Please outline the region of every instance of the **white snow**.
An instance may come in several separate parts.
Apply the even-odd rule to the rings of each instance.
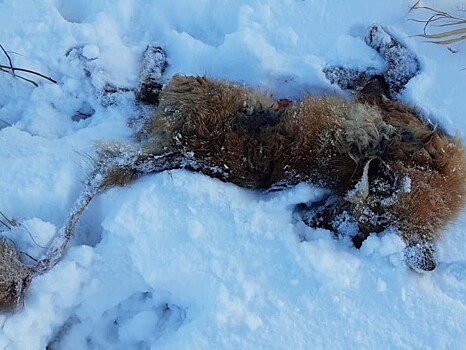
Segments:
[[[82,54],[86,59],[90,60],[97,59],[99,56],[100,52],[99,47],[93,44],[88,44],[83,47]]]
[[[282,192],[263,193],[244,189],[184,170],[143,177],[131,186],[109,190],[95,198],[81,219],[76,236],[63,259],[54,269],[34,280],[18,313],[0,315],[0,349],[171,349],[464,349],[466,342],[466,261],[465,212],[447,229],[438,245],[439,265],[433,273],[420,275],[408,269],[402,261],[403,244],[395,233],[369,237],[359,251],[322,229],[313,230],[292,218],[294,204],[319,199],[323,191],[304,184]],[[380,24],[418,55],[422,72],[410,81],[400,98],[421,109],[424,115],[465,140],[466,127],[466,70],[466,40],[453,46],[457,54],[413,36],[422,32],[422,25],[407,20],[420,14],[407,12],[414,0],[333,1],[319,0],[165,0],[153,1],[119,0],[0,0],[0,41],[17,66],[38,71],[57,79],[57,85],[33,76],[39,88],[0,72],[0,211],[23,224],[4,233],[32,256],[38,257],[63,224],[93,165],[89,158],[95,155],[96,141],[129,141],[132,133],[128,121],[146,112],[133,102],[142,62],[142,54],[149,42],[165,48],[169,62],[167,78],[175,73],[204,75],[230,80],[271,91],[276,97],[298,98],[307,93],[343,93],[327,81],[321,69],[334,64],[355,68],[384,66],[378,54],[364,44],[365,29],[375,22]],[[454,12],[461,0],[425,1],[427,5]],[[78,111],[91,116],[73,119]],[[114,92],[104,93],[104,86],[112,86]],[[306,236],[310,241],[300,242],[299,236]],[[8,62],[0,55],[1,65]]]

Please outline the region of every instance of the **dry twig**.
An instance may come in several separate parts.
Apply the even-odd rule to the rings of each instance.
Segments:
[[[8,53],[0,43],[0,48],[5,56],[7,57],[9,64],[10,65],[0,65],[0,71],[10,74],[15,77],[19,78],[28,82],[32,84],[37,87],[38,83],[31,79],[16,74],[16,71],[22,72],[35,75],[47,80],[53,83],[57,83],[57,81],[50,77],[35,71],[23,68],[15,67],[12,62],[10,55]]]

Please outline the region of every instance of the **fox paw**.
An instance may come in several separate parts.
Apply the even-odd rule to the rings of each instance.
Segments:
[[[437,264],[435,253],[435,249],[432,242],[417,242],[405,248],[404,253],[405,261],[408,266],[415,271],[420,273],[432,271],[436,268]]]

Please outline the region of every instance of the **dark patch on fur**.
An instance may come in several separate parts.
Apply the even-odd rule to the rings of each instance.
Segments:
[[[251,110],[237,113],[233,122],[233,127],[234,129],[245,133],[253,137],[257,137],[264,128],[273,127],[279,124],[283,116],[284,109],[292,102],[285,100],[279,100],[275,105],[270,107]]]

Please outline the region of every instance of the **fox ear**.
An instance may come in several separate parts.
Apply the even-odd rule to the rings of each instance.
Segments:
[[[411,244],[405,248],[404,253],[405,262],[409,267],[415,271],[420,273],[432,271],[436,268],[437,262],[434,245],[431,241],[422,241]]]

